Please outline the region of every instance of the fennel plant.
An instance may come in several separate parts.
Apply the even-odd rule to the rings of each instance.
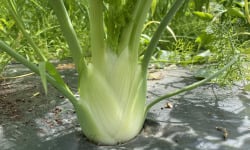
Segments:
[[[57,17],[63,34],[67,42],[79,76],[79,86],[78,91],[80,95],[79,99],[76,98],[69,88],[64,82],[55,68],[44,56],[25,29],[24,24],[16,9],[14,0],[6,0],[5,3],[23,34],[27,39],[28,43],[32,46],[37,53],[40,61],[38,66],[31,63],[19,54],[4,42],[0,40],[0,50],[4,51],[42,77],[41,78],[47,94],[47,81],[55,87],[70,100],[74,107],[83,132],[90,140],[100,144],[111,145],[127,141],[135,137],[141,130],[148,111],[154,104],[166,98],[194,88],[208,81],[223,71],[224,71],[238,59],[234,59],[220,71],[201,81],[177,91],[160,97],[146,105],[147,70],[152,53],[156,46],[161,34],[174,15],[184,2],[184,0],[177,0],[166,15],[162,20],[149,45],[143,57],[142,63],[138,63],[138,55],[140,40],[140,36],[148,13],[153,0],[92,0],[84,1],[88,9],[90,25],[90,41],[91,45],[92,59],[90,63],[86,62],[84,55],[64,4],[63,0],[48,0],[53,9]]]

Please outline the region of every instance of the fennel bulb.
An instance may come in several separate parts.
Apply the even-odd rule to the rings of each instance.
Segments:
[[[107,53],[105,69],[100,70],[93,64],[89,64],[87,74],[82,74],[80,81],[80,99],[77,106],[75,106],[80,124],[85,135],[91,140],[110,145],[111,144],[115,144],[129,140],[136,136],[141,129],[145,119],[145,115],[146,85],[146,80],[143,78],[140,65],[137,64],[137,62],[129,61],[128,51],[124,51],[118,56],[111,53]]]

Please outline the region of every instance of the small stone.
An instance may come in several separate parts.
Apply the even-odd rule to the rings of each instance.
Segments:
[[[164,107],[169,109],[173,108],[173,105],[169,102],[167,102]]]

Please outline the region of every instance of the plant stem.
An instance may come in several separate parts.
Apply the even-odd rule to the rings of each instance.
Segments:
[[[176,95],[184,92],[189,91],[196,88],[216,77],[233,65],[235,63],[238,61],[239,56],[234,57],[226,66],[225,66],[221,69],[215,73],[211,75],[205,79],[202,80],[194,83],[183,88],[175,91],[171,93],[164,95],[154,100],[150,103],[147,105],[145,113],[147,113],[151,107],[155,105],[157,103],[165,99]]]
[[[133,27],[136,15],[138,12],[139,7],[140,9],[141,1],[143,0],[139,0],[135,3],[135,7],[132,14],[130,19],[126,26],[126,28],[125,26],[121,33],[121,36],[118,48],[118,53],[122,53],[120,52],[122,51],[127,48],[127,47],[129,44],[129,40],[132,33],[131,34],[132,30],[132,26]]]
[[[38,67],[34,64],[25,59],[25,58],[16,52],[12,49],[6,44],[2,41],[0,39],[0,50],[2,50],[9,54],[12,57],[27,67],[32,71],[37,74],[40,75]],[[70,91],[68,87],[63,86],[60,84],[52,77],[48,74],[46,74],[46,77],[49,83],[50,83],[56,88],[66,97],[70,100],[73,105],[76,105],[77,101],[77,100],[74,96],[72,92]]]
[[[147,14],[147,13],[150,8],[152,1],[153,0],[146,0],[146,3],[145,0],[139,0],[137,1],[136,1],[132,14],[128,23],[124,29],[122,31],[120,41],[118,48],[118,53],[122,53],[120,52],[127,48],[132,52],[132,53],[137,55],[140,37],[142,30]],[[138,58],[137,56],[136,59]]]
[[[146,74],[148,65],[149,65],[150,59],[153,53],[153,52],[157,45],[161,35],[173,17],[182,5],[183,4],[185,0],[177,0],[163,19],[160,24],[153,36],[145,52],[144,57],[142,61],[142,68],[143,74],[147,75]]]
[[[16,21],[17,25],[23,34],[25,38],[26,38],[28,42],[35,51],[38,56],[40,60],[46,61],[47,59],[40,50],[35,43],[29,34],[25,29],[24,24],[21,18],[18,14],[16,10],[15,9],[14,3],[13,0],[7,0],[8,6],[6,7],[10,9],[9,10],[15,21]]]
[[[82,49],[78,40],[77,36],[70,19],[68,15],[67,11],[64,5],[63,0],[49,0],[50,3],[57,17],[62,30],[64,36],[68,44],[72,56],[78,72],[81,73],[82,70],[86,69],[86,63],[84,59]]]
[[[245,5],[245,14],[249,24],[250,24],[250,17],[248,5],[248,0],[246,0],[244,1]]]
[[[131,41],[129,41],[129,45],[132,46],[128,49],[132,50],[132,53],[135,53],[137,59],[138,57],[138,51],[140,38],[143,27],[149,10],[151,6],[152,2],[152,0],[141,0],[140,6],[135,15],[135,19],[133,21],[133,26],[130,37],[127,38]]]
[[[89,14],[90,28],[90,32],[91,48],[93,64],[100,69],[101,69],[105,62],[105,42],[104,35],[105,37],[104,31],[103,12],[104,8],[103,4],[103,0],[88,0],[89,6]]]

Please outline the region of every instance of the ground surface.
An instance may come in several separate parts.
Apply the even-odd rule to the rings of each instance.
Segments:
[[[215,85],[209,84],[203,86],[199,88],[165,100],[153,107],[149,114],[143,130],[137,137],[128,143],[115,146],[98,146],[91,143],[84,137],[78,124],[74,110],[69,102],[59,93],[53,87],[49,87],[49,95],[45,96],[43,90],[39,77],[35,75],[27,75],[29,76],[12,79],[8,78],[0,80],[0,150],[25,150],[29,149],[44,150],[81,150],[85,149],[92,150],[104,150],[108,149],[121,150],[129,149],[156,150],[185,150],[248,150],[250,146],[250,94],[242,91],[240,85],[235,85],[231,88],[221,88]],[[171,66],[165,69],[150,73],[148,85],[148,101],[163,94],[190,84],[196,81],[190,70],[173,66]],[[77,75],[74,70],[72,65],[67,64],[58,66],[65,78],[66,82],[76,91],[76,79]],[[6,76],[12,76],[30,73],[29,70],[18,64],[7,67]]]

